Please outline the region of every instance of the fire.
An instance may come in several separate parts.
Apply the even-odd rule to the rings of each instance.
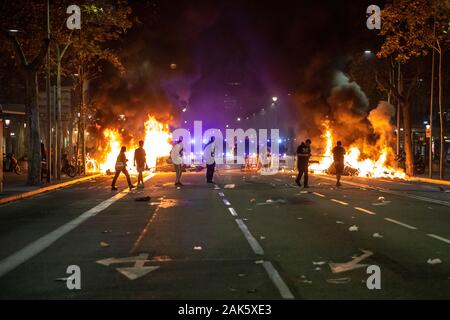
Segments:
[[[156,166],[157,157],[168,156],[172,147],[170,143],[171,135],[168,125],[158,122],[155,117],[149,116],[147,121],[144,124],[145,131],[143,140],[146,153],[147,164],[150,170],[154,170]],[[103,135],[106,142],[106,146],[101,155],[101,156],[94,161],[90,158],[90,162],[95,162],[89,166],[94,169],[90,170],[105,172],[109,171],[114,172],[115,168],[116,159],[120,152],[121,147],[124,145],[119,130],[107,128],[103,131]],[[134,151],[138,146],[138,139],[126,145],[127,149],[126,156],[128,160],[127,164],[127,168],[130,172],[135,173],[136,169],[133,165]]]
[[[368,158],[362,159],[362,153],[357,146],[352,145],[348,148],[344,158],[345,165],[353,169],[356,175],[361,177],[388,178],[393,178],[406,179],[406,174],[402,171],[386,164],[389,152],[392,152],[388,146],[383,146],[378,152],[379,155],[377,159],[372,159]],[[322,124],[325,132],[321,137],[325,139],[326,146],[325,151],[318,163],[312,164],[309,168],[315,173],[320,174],[324,174],[333,163],[333,156],[332,151],[334,144],[333,134],[328,121],[327,121]]]

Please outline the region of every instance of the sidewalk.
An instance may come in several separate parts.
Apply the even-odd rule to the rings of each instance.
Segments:
[[[51,191],[81,182],[104,175],[100,173],[96,174],[90,174],[86,176],[80,176],[73,178],[64,175],[61,180],[51,182],[50,184],[44,183],[39,186],[27,186],[26,181],[27,177],[25,173],[18,175],[8,172],[4,172],[3,181],[3,192],[0,193],[0,205],[37,195],[41,193]]]

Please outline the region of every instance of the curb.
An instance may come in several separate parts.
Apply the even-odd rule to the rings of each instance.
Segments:
[[[450,181],[448,180],[443,180],[426,178],[412,177],[407,180],[409,181],[424,182],[426,183],[442,185],[450,186]]]
[[[7,197],[0,199],[0,205],[6,204],[12,202],[23,199],[29,198],[42,193],[51,191],[66,187],[74,184],[93,179],[104,175],[101,173],[97,174],[96,174],[65,182],[48,186],[34,190]]]

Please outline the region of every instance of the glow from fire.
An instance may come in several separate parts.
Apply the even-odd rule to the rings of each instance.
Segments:
[[[394,178],[405,179],[406,175],[403,170],[394,168],[386,164],[387,156],[390,150],[388,146],[384,146],[379,151],[379,155],[377,159],[362,159],[362,153],[357,146],[351,146],[346,151],[345,158],[344,156],[345,165],[355,170],[355,175],[360,177],[387,178]],[[328,122],[324,122],[323,125],[325,133],[320,137],[324,138],[326,146],[325,151],[318,162],[310,165],[309,167],[315,174],[325,174],[327,170],[333,163],[333,157],[332,150],[334,145],[334,141],[332,131]]]
[[[148,120],[144,124],[145,131],[144,134],[144,149],[146,152],[146,156],[147,164],[150,170],[154,170],[156,166],[156,162],[158,157],[168,156],[172,147],[170,143],[171,135],[168,125],[163,124],[156,120],[153,116],[149,116]],[[121,148],[124,145],[122,140],[121,135],[117,129],[112,129],[108,128],[103,131],[103,135],[106,142],[106,146],[103,151],[100,157],[96,159],[90,167],[93,168],[98,169],[102,172],[107,172],[108,170],[115,173],[115,164]],[[126,156],[128,160],[127,165],[127,169],[132,173],[137,173],[133,163],[134,155],[134,151],[138,146],[138,141],[132,140],[127,146]]]

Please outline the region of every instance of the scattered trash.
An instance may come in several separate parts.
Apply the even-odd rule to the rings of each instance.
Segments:
[[[348,230],[352,232],[355,232],[359,230],[358,226],[354,225],[350,227],[349,228]]]
[[[100,242],[100,246],[103,247],[109,247],[110,245],[108,243],[104,242]]]
[[[344,222],[340,221],[336,221],[336,224],[344,224]]]
[[[376,200],[379,202],[373,203],[371,204],[374,206],[379,206],[386,205],[390,203],[391,203],[391,201],[387,201],[386,202],[385,197],[381,196]]]
[[[163,262],[168,261],[172,261],[172,259],[168,256],[162,255],[164,256],[155,256],[151,259],[154,261],[158,261]]]
[[[264,260],[259,260],[255,261],[255,264],[263,264],[264,262]]]
[[[367,266],[366,264],[360,264],[361,261],[373,255],[373,252],[372,252],[368,250],[360,249],[363,253],[362,255],[356,257],[352,257],[352,260],[348,262],[342,263],[336,263],[330,262],[329,265],[332,272],[333,273],[339,273],[348,271],[356,269]]]
[[[141,202],[146,202],[150,201],[151,197],[150,196],[146,196],[144,197],[139,197],[134,199],[134,201]]]
[[[179,190],[182,188],[180,187],[175,188],[178,190]]]
[[[237,275],[239,276],[237,277],[245,277],[248,275],[241,273]]]
[[[437,264],[443,263],[442,262],[442,260],[438,258],[433,258],[435,259],[428,259],[427,263],[432,265]]]
[[[297,220],[303,220],[303,218],[302,217],[298,217]]]
[[[236,292],[238,290],[236,289],[231,287],[227,288],[232,292]]]
[[[347,277],[343,278],[329,279],[327,279],[328,284],[329,283],[334,284],[345,284],[351,282],[351,278]]]
[[[321,261],[315,262],[313,260],[313,265],[317,266],[324,265],[327,263],[325,261]]]
[[[247,208],[248,211],[252,211],[254,209],[250,208]]]
[[[374,233],[373,236],[375,238],[383,238],[383,236],[382,235],[378,233]]]
[[[250,198],[250,203],[255,203],[256,201],[255,197],[254,199],[253,197],[251,200]]]
[[[316,267],[315,270],[316,271],[320,271],[323,270],[319,267]]]
[[[304,279],[305,280],[300,280],[300,282],[307,284],[312,284],[312,281]]]
[[[101,234],[105,234],[110,233],[113,231],[111,230],[105,230],[101,232],[103,233]]]
[[[248,218],[243,218],[243,221],[248,221]]]
[[[249,288],[248,293],[256,293],[257,290],[255,289],[250,289]]]
[[[234,189],[235,188],[235,184],[226,184],[224,187],[224,189]]]
[[[193,249],[197,251],[201,251],[202,249],[202,247],[200,246],[194,246],[194,248]]]
[[[426,207],[430,210],[433,210],[433,208],[431,207]]]
[[[265,240],[267,238],[264,236],[260,236],[260,240]]]
[[[310,192],[306,191],[300,191],[299,194],[307,194]]]
[[[285,204],[288,202],[284,199],[269,199],[264,202],[262,203],[257,203],[258,206],[264,205],[277,204]]]

